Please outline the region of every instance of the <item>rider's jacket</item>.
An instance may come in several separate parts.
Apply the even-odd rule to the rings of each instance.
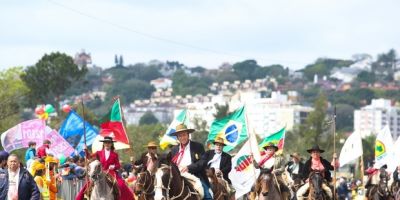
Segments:
[[[399,172],[400,169],[397,167],[395,171],[393,173],[393,179],[394,181],[398,181],[399,183],[400,179]]]
[[[321,157],[320,158],[321,162],[324,167],[324,174],[323,174],[325,179],[329,182],[333,181],[331,175],[330,170],[334,170],[334,168],[329,161],[326,160]],[[310,157],[305,163],[303,170],[301,173],[302,178],[304,181],[309,178],[309,176],[312,171],[311,167],[312,165],[312,158]]]
[[[254,162],[254,166],[257,168],[260,168],[261,172],[261,173],[265,173],[273,170],[276,175],[280,175],[284,172],[285,168],[285,161],[283,157],[283,156],[275,154],[271,159],[274,159],[272,167],[268,166],[268,163],[266,162],[262,164],[262,166],[259,165],[259,163]]]

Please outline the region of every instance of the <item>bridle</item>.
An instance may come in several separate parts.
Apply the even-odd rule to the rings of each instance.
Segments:
[[[150,174],[149,173],[149,178],[148,177],[146,172],[142,172],[138,174],[138,179],[136,184],[140,186],[144,190],[141,190],[139,195],[141,195],[143,193],[146,200],[146,195],[153,195],[154,193],[154,191],[148,192],[150,189],[153,184],[154,186],[154,180],[152,179]],[[150,179],[150,182],[146,188],[145,186],[147,182],[147,179],[149,179]],[[141,179],[142,180],[144,179],[143,183],[141,183]],[[144,177],[143,179],[141,178]]]
[[[193,194],[196,195],[200,195],[196,192],[193,192],[188,189],[189,190],[188,194],[184,197],[181,197],[183,194],[185,187],[185,182],[182,177],[182,180],[181,178],[182,185],[181,190],[178,195],[170,197],[170,193],[169,192],[171,188],[171,183],[173,178],[172,173],[172,167],[170,166],[165,166],[161,168],[162,170],[166,168],[169,168],[169,177],[167,187],[164,187],[163,183],[162,182],[161,186],[155,186],[156,188],[160,188],[163,192],[164,194],[164,191],[166,195],[165,196],[167,200],[171,200],[180,199],[184,200],[188,198]]]

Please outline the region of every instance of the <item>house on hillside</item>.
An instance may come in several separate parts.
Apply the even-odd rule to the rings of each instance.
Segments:
[[[81,52],[75,54],[74,61],[75,64],[80,67],[84,66],[91,67],[92,61],[92,59],[90,53],[86,53],[84,49],[82,49]]]
[[[331,76],[330,74],[330,78],[334,78],[346,83],[352,82],[356,77],[357,79],[358,74],[362,72],[363,70],[359,68],[343,67],[342,68],[334,70],[332,74]]]

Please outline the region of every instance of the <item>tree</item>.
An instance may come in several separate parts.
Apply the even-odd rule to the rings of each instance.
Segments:
[[[177,70],[174,74],[172,78],[173,83],[172,84],[173,91],[175,95],[179,95],[184,96],[190,94],[188,95],[206,94],[210,91],[209,86],[212,81],[209,79],[201,77],[202,78],[189,76],[182,70]]]
[[[115,66],[119,66],[118,56],[115,54],[114,60]]]
[[[354,111],[354,107],[350,105],[346,104],[339,104],[337,105],[336,106],[336,124],[337,130],[341,130],[350,131],[353,129]]]
[[[303,71],[306,78],[311,81],[313,80],[315,74],[319,76],[319,77],[326,76],[330,75],[331,70],[336,67],[339,68],[343,67],[347,67],[354,63],[354,61],[348,60],[331,59],[327,58],[320,58],[313,64],[307,65]]]
[[[50,103],[54,105],[58,108],[58,103],[61,99],[61,97],[64,93],[71,85],[73,82],[78,80],[84,76],[87,72],[87,68],[85,67],[80,68],[76,65],[71,57],[63,53],[55,52],[57,53],[46,54],[33,66],[26,68],[25,73],[21,75],[22,80],[25,82],[26,86],[30,89],[29,98],[31,105],[39,104],[44,103]]]
[[[0,72],[0,132],[3,132],[8,129],[15,125],[20,121],[20,112],[22,108],[22,105],[29,91],[28,87],[25,84],[20,78],[20,77],[24,72],[21,67],[14,67],[7,70]]]
[[[158,120],[151,111],[147,111],[147,113],[146,111],[142,117],[141,117],[139,121],[139,125],[157,124],[159,122]]]
[[[226,105],[220,105],[216,103],[214,105],[216,109],[217,112],[214,114],[213,115],[217,121],[218,120],[221,119],[229,115],[229,104],[227,103],[224,104]]]
[[[357,80],[361,82],[362,82],[371,83],[369,84],[375,83],[376,79],[375,73],[371,72],[363,71],[357,75]]]
[[[374,150],[376,137],[375,135],[371,135],[362,139],[363,153],[364,163],[365,165],[372,164],[372,161],[376,158],[374,157],[375,153]]]
[[[111,87],[106,90],[107,94],[106,99],[111,99],[115,96],[120,95],[121,99],[121,101],[128,103],[138,99],[149,99],[152,93],[155,89],[153,86],[148,83],[141,80],[134,79],[130,79],[121,83],[111,85]]]
[[[234,71],[236,75],[238,75],[241,81],[248,80],[254,80],[255,78],[255,74],[256,70],[260,68],[260,67],[255,60],[244,60],[246,61],[236,63],[232,66]]]
[[[123,57],[124,56],[120,55],[119,60],[119,66],[122,66],[120,67],[124,66],[123,63]]]
[[[196,117],[193,120],[195,131],[191,136],[193,141],[196,141],[202,144],[205,144],[206,141],[208,136],[208,132],[207,121],[204,120],[200,118]]]

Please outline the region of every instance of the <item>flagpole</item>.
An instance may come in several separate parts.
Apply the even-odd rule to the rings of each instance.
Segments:
[[[86,132],[85,115],[85,108],[84,104],[83,97],[81,97],[82,114],[83,122],[83,128],[84,144],[85,150],[84,152],[86,159],[84,159],[85,169],[86,170],[85,177],[85,182],[87,183],[89,182],[88,171],[88,160],[89,155],[85,154],[89,151],[85,148],[87,148],[86,137]],[[88,195],[88,191],[89,190],[85,191],[85,194]]]
[[[360,166],[361,174],[360,172],[361,178],[361,185],[363,185],[364,171],[364,164],[363,155],[361,155],[360,160]]]
[[[247,114],[247,107],[245,103],[244,107],[245,117],[247,133],[249,134],[249,142],[251,153],[252,163],[250,164],[253,164],[255,160],[254,157],[253,152],[253,148],[251,143],[252,139],[251,137],[254,137],[254,135],[250,133],[249,128],[249,126]],[[257,179],[256,174],[255,167],[252,167],[252,169],[254,176],[254,181],[255,185],[257,183]],[[256,191],[253,192],[256,194]],[[256,145],[258,145],[257,143]]]
[[[122,125],[125,130],[125,131],[129,144],[131,156],[130,155],[130,160],[132,163],[133,165],[134,157],[133,145],[130,144],[129,138],[127,132],[125,128],[124,121],[124,113],[122,112],[122,108],[121,104],[122,106],[121,100],[119,96],[116,96],[113,98],[115,103],[115,101],[119,101],[119,107],[122,119]]]
[[[333,189],[333,196],[335,200],[336,194],[336,158],[337,160],[335,153],[336,155],[336,104],[334,107],[333,124],[334,143],[334,150],[333,148],[334,154],[335,156],[333,160],[334,160],[333,166],[334,168],[334,172]]]

